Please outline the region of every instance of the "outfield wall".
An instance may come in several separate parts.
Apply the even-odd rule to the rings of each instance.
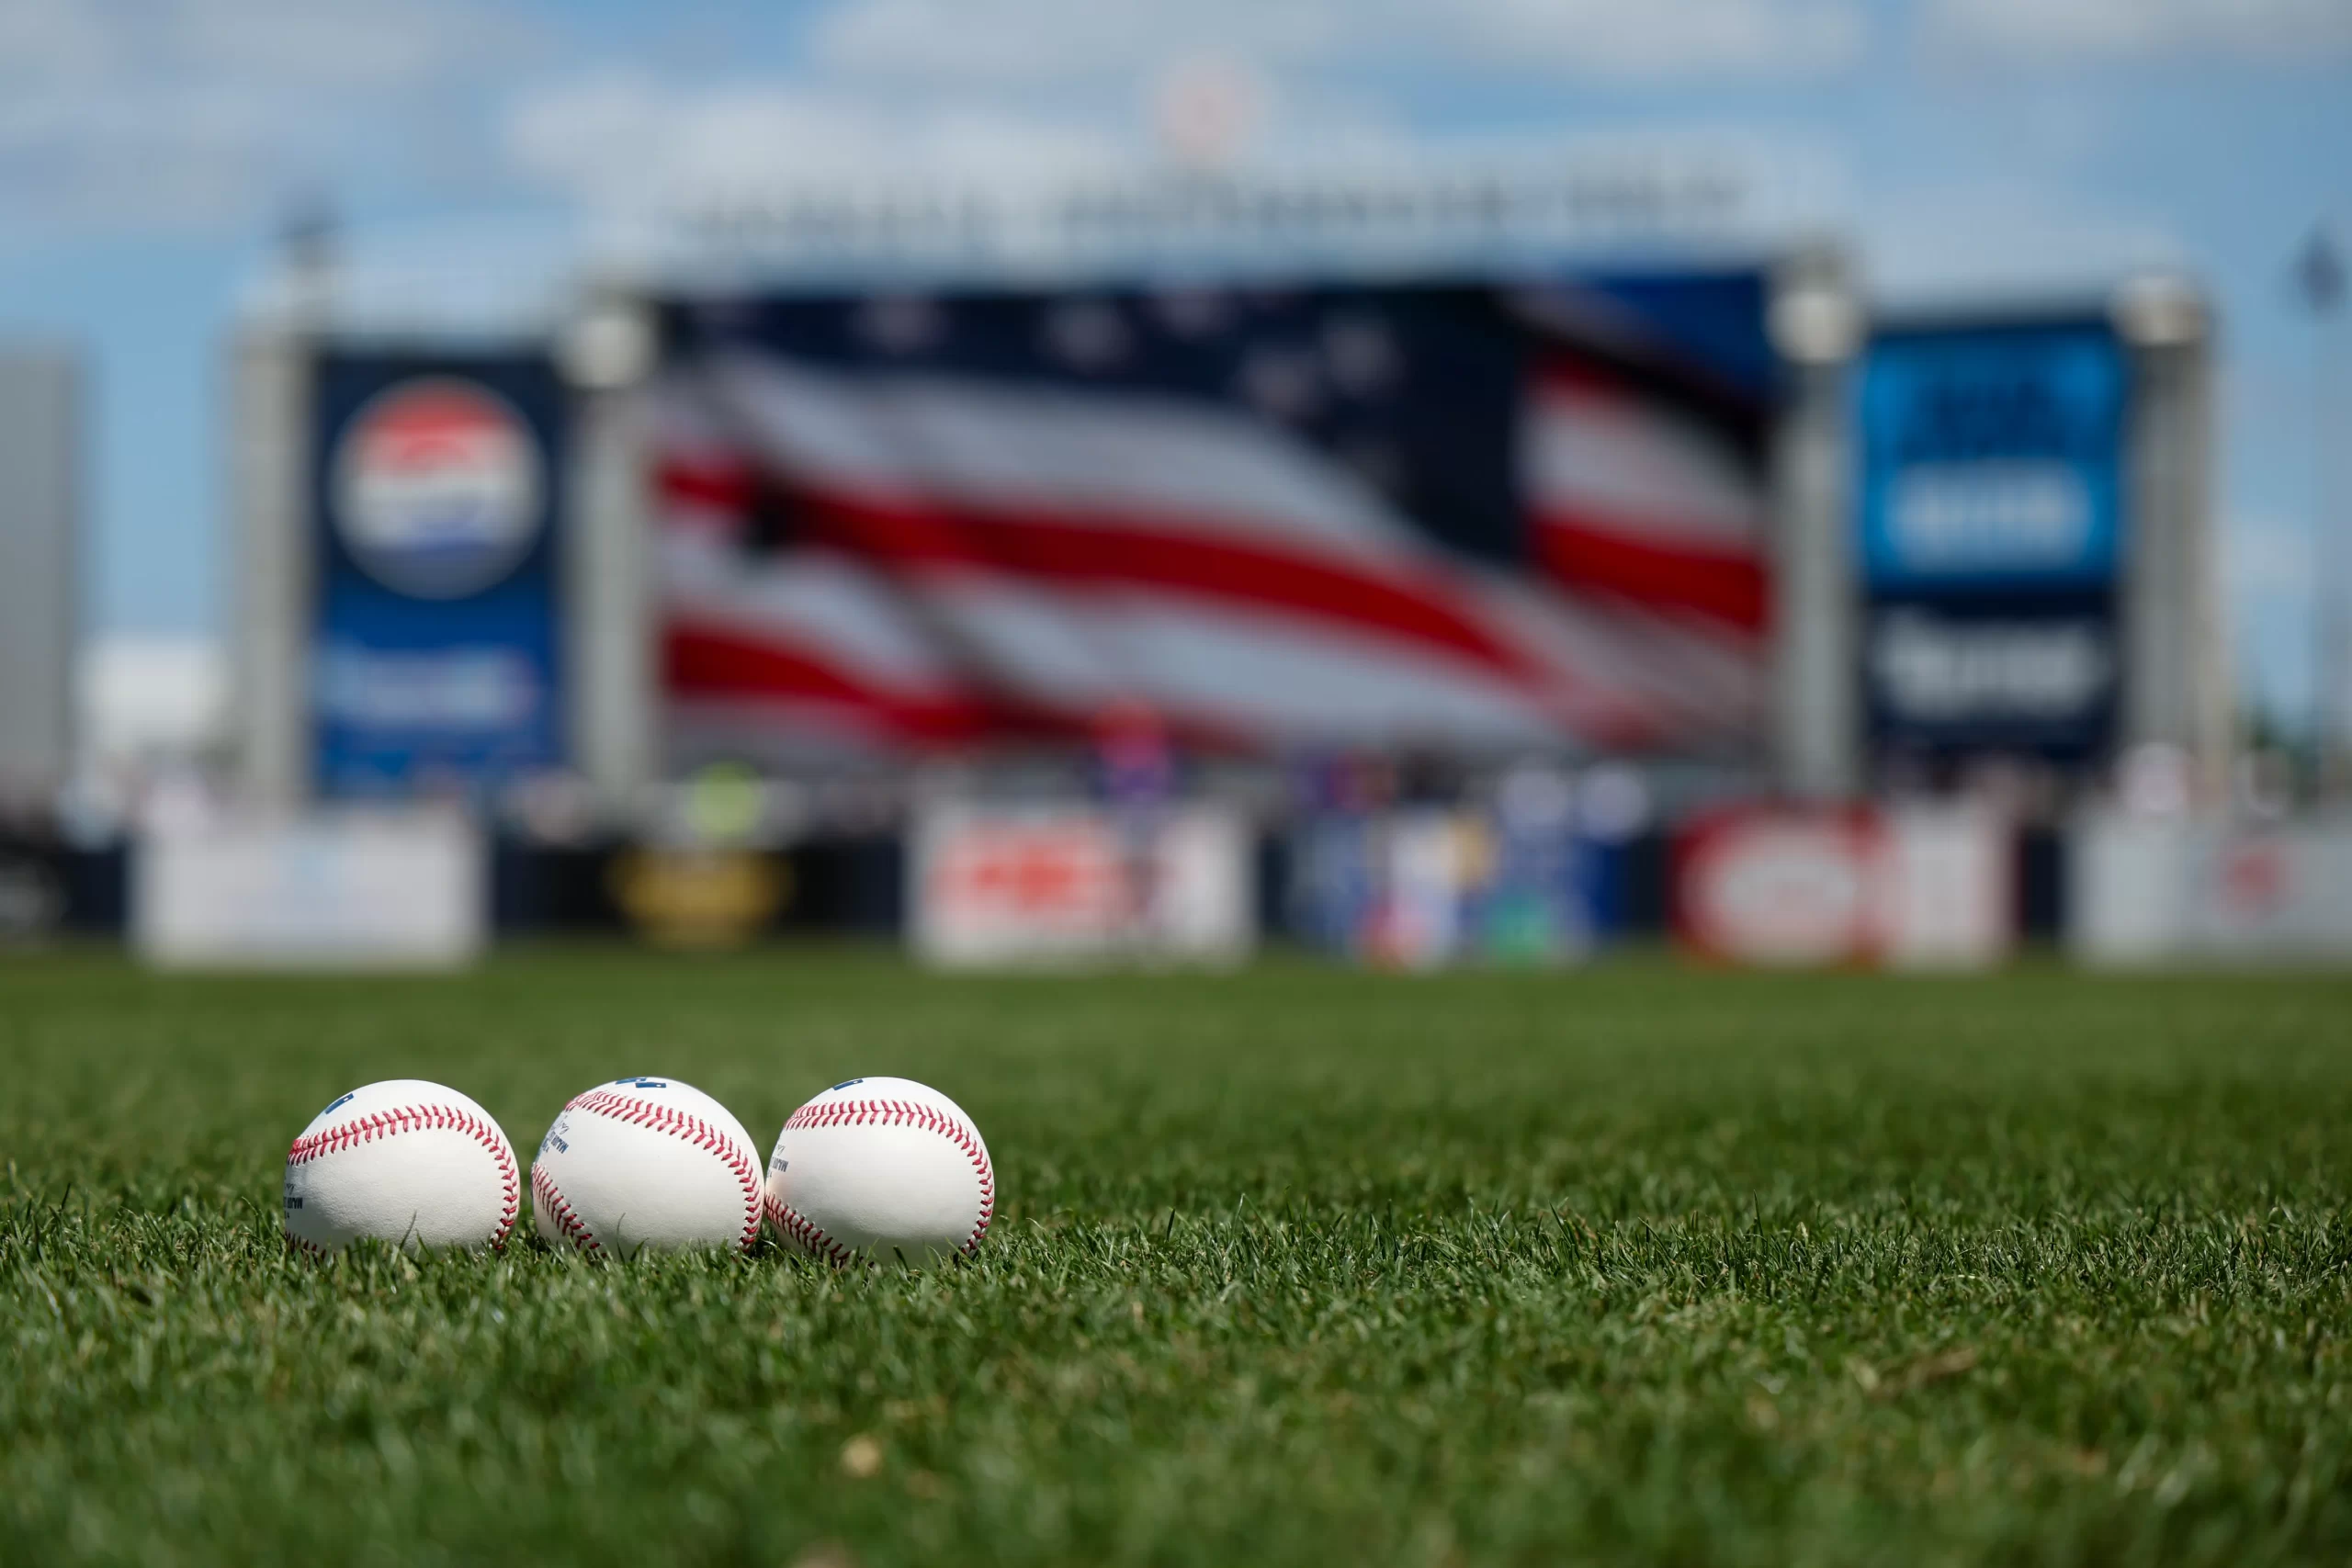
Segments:
[[[2064,829],[2006,825],[1979,812],[1930,806],[1861,810],[1737,803],[1650,821],[1551,818],[1490,800],[1320,814],[1256,833],[1229,814],[1200,842],[1150,850],[1153,818],[1065,807],[962,809],[953,878],[898,829],[697,840],[586,837],[558,844],[509,830],[471,836],[458,896],[388,873],[363,842],[344,876],[316,822],[255,838],[256,821],[231,824],[248,847],[207,893],[208,865],[177,868],[176,910],[235,903],[236,926],[195,933],[198,947],[266,939],[275,893],[310,898],[390,875],[411,912],[361,910],[322,927],[304,961],[345,963],[321,944],[374,941],[459,957],[479,939],[632,935],[657,947],[718,950],[798,937],[902,942],[957,963],[1227,961],[1257,940],[1293,945],[1351,964],[1420,970],[1464,964],[1572,966],[1618,951],[1670,945],[1708,963],[1973,970],[2046,950],[2091,966],[2352,964],[2352,830],[2340,821],[2242,822],[2094,813]],[[119,941],[173,913],[141,908],[167,843],[147,840],[87,846],[0,831],[0,947],[59,939]],[[1162,885],[1190,907],[1155,915],[1138,897]],[[164,825],[164,835],[225,841],[222,826]],[[957,908],[924,912],[931,889],[953,883]],[[1188,870],[1154,869],[1162,853],[1192,860]],[[1163,945],[1159,920],[1182,939]]]

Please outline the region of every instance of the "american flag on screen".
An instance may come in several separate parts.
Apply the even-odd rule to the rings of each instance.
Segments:
[[[666,313],[666,364],[654,393],[666,702],[683,751],[922,750],[1089,733],[1104,713],[1143,706],[1191,744],[1248,751],[1336,747],[1742,753],[1758,737],[1766,594],[1761,548],[1766,394],[1642,331],[1638,316],[1573,294],[1467,286],[765,298],[675,304]]]

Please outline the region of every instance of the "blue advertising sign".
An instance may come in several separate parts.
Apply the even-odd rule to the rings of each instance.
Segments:
[[[2130,369],[2122,348],[2105,321],[2094,320],[1884,332],[1873,340],[1860,378],[1858,430],[1860,449],[1860,555],[1865,581],[1873,589],[2099,587],[2114,581],[2124,543],[2120,482]]]
[[[408,354],[329,353],[318,362],[312,499],[318,576],[311,693],[316,790],[326,797],[372,797],[433,791],[474,794],[563,761],[560,646],[562,386],[543,356],[525,353],[436,356]]]

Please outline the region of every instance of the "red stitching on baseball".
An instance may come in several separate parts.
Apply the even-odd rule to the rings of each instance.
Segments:
[[[575,1247],[592,1253],[602,1254],[601,1244],[572,1209],[545,1168],[535,1163],[532,1171],[532,1189],[542,1208],[548,1213]]]
[[[707,1122],[673,1107],[597,1089],[580,1095],[566,1105],[565,1111],[578,1109],[660,1131],[680,1138],[718,1156],[735,1175],[743,1192],[747,1216],[739,1245],[746,1254],[756,1247],[762,1220],[762,1185],[760,1167],[741,1145]]]
[[[844,1125],[906,1125],[933,1132],[958,1145],[974,1168],[980,1190],[978,1221],[961,1249],[967,1256],[975,1254],[992,1220],[994,1199],[993,1170],[976,1130],[933,1107],[902,1101],[820,1100],[803,1105],[789,1117],[783,1131]],[[824,1233],[797,1214],[793,1218],[821,1237]]]
[[[853,1256],[850,1250],[789,1206],[772,1197],[764,1199],[765,1211],[778,1227],[808,1251],[821,1255],[836,1267],[845,1265]]]
[[[502,1213],[498,1228],[489,1240],[492,1249],[503,1250],[519,1211],[520,1185],[514,1159],[503,1137],[481,1118],[446,1105],[402,1106],[362,1116],[315,1134],[298,1137],[288,1150],[288,1166],[305,1164],[327,1155],[404,1133],[427,1130],[454,1130],[471,1137],[491,1154],[498,1168],[502,1187]]]

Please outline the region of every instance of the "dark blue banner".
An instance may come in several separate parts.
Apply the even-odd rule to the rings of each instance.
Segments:
[[[562,762],[560,570],[564,400],[560,381],[541,355],[328,353],[318,361],[312,498],[318,587],[311,686],[316,789],[329,798],[481,791]]]
[[[1868,605],[1863,628],[1862,682],[1868,728],[1880,755],[2030,754],[2063,762],[2090,762],[2106,752],[2115,734],[2121,657],[2110,594],[2086,592],[1879,599]]]
[[[2124,541],[2120,476],[2130,373],[2123,350],[2104,321],[2094,320],[1884,332],[1873,339],[1860,380],[1858,422],[1860,464],[1859,554],[1864,579],[1874,592],[1942,588],[1996,592],[2027,587],[2105,588],[2114,581]]]

